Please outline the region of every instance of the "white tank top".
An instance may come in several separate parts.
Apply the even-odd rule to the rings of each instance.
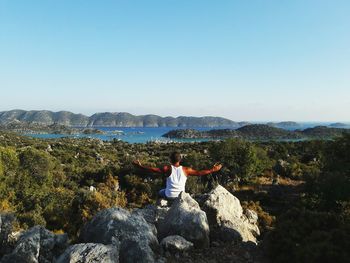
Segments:
[[[176,167],[172,165],[171,164],[172,170],[171,175],[167,178],[166,185],[165,195],[168,197],[173,198],[178,197],[179,194],[183,191],[185,191],[185,186],[187,178],[187,177],[184,172],[182,166]]]

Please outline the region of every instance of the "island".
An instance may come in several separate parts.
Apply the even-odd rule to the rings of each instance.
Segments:
[[[65,135],[86,134],[84,135],[91,134],[106,134],[105,132],[99,129],[93,128],[89,128],[81,127],[83,128],[76,127],[72,127],[59,124],[56,123],[48,125],[35,123],[30,123],[24,122],[14,121],[7,124],[0,124],[0,130],[4,131],[8,131],[15,132],[21,134],[61,134]]]
[[[320,139],[329,139],[340,136],[344,133],[350,133],[350,129],[331,128],[324,126],[319,126],[312,128],[308,128],[304,130],[300,130],[290,131],[264,124],[253,124],[251,125],[247,125],[237,129],[216,129],[205,131],[200,131],[193,129],[178,129],[172,130],[164,134],[162,137],[174,139],[218,139],[237,138],[251,140],[285,140]]]

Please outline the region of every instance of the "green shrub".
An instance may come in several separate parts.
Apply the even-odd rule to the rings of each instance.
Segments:
[[[267,156],[265,152],[261,149],[258,150],[252,143],[240,140],[230,139],[223,142],[214,145],[210,150],[210,154],[212,159],[223,164],[223,168],[220,173],[225,177],[220,181],[223,183],[227,182],[227,179],[239,179],[246,182],[262,172],[265,168],[269,168],[266,165]],[[263,157],[263,159],[258,159],[258,155]]]

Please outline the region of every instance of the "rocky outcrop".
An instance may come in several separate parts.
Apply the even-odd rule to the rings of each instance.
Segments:
[[[256,243],[256,237],[260,234],[259,229],[256,224],[257,222],[257,216],[255,212],[251,210],[247,211],[249,218],[244,214],[239,199],[234,196],[223,187],[219,185],[209,193],[206,197],[202,207],[207,214],[211,230],[211,238],[226,241],[230,241],[237,240],[245,242],[252,242]]]
[[[37,226],[19,234],[18,239],[14,237],[14,245],[10,247],[6,246],[13,235],[12,226],[13,217],[6,215],[0,215],[0,234],[1,248],[9,247],[5,254],[1,259],[0,263],[20,262],[27,263],[91,263],[100,262],[104,263],[131,262],[164,262],[163,256],[170,258],[192,255],[187,252],[194,248],[209,248],[209,236],[213,247],[224,241],[239,241],[255,243],[259,232],[257,225],[258,215],[253,211],[248,209],[244,211],[239,200],[224,188],[219,185],[209,193],[199,198],[201,206],[187,193],[183,192],[171,204],[162,199],[155,205],[149,205],[141,209],[136,209],[131,212],[121,208],[111,208],[99,212],[83,228],[80,233],[80,243],[68,247],[67,235],[56,235],[42,227]],[[157,232],[162,245],[158,244]]]
[[[142,216],[135,213],[131,213],[121,208],[111,208],[102,211],[95,215],[93,219],[85,225],[81,232],[80,239],[82,242],[89,243],[101,243],[107,245],[111,244],[120,247],[119,257],[121,262],[154,262],[154,251],[157,251],[159,247],[158,241],[156,235],[156,228],[148,223]]]
[[[204,248],[209,246],[209,227],[207,217],[204,211],[201,210],[198,203],[187,193],[182,192],[179,197],[175,200],[170,209],[167,213],[164,219],[160,221],[158,226],[159,236],[161,239],[168,236],[175,235],[179,235],[183,237],[187,240],[193,243],[195,247],[200,248]]]
[[[84,244],[77,244],[69,247],[59,258],[56,263],[94,263],[98,262],[101,263],[119,263],[119,250],[116,246],[91,243],[86,243]]]
[[[22,234],[17,242],[15,247],[11,254],[8,254],[3,257],[0,262],[3,263],[11,263],[15,262],[28,263],[50,263],[54,261],[64,250],[67,246],[67,235],[56,235],[52,233],[41,226],[37,226],[30,229]]]
[[[160,244],[164,252],[169,252],[172,254],[180,254],[190,250],[193,248],[193,243],[188,241],[182,237],[177,235],[173,235],[175,236],[169,236],[163,239]]]

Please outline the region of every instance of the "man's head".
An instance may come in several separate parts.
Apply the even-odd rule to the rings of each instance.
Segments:
[[[170,156],[170,162],[173,164],[175,164],[181,161],[181,153],[176,151],[174,152],[172,152]]]

